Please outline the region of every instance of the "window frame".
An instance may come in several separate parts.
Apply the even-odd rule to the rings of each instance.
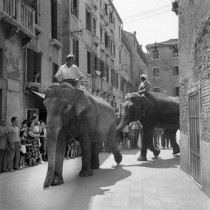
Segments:
[[[160,68],[158,67],[153,67],[152,70],[153,70],[152,73],[153,78],[160,78]],[[156,76],[154,72],[156,70],[158,70],[158,76]],[[156,72],[156,74],[157,74],[157,73]]]

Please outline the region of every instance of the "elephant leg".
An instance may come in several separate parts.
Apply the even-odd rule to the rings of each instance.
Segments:
[[[160,150],[156,149],[154,146],[153,142],[153,138],[154,128],[152,128],[144,127],[143,130],[143,135],[142,144],[141,153],[137,160],[140,161],[146,161],[147,159],[146,157],[147,153],[147,149],[150,149],[153,153],[156,158],[160,153]]]
[[[83,134],[80,139],[81,139],[81,145],[82,161],[82,168],[79,174],[79,176],[80,176],[84,177],[93,175],[93,173],[91,169],[91,141],[90,139],[87,131],[83,131]]]
[[[177,129],[165,129],[165,132],[169,138],[171,145],[173,149],[173,154],[177,154],[180,153],[180,148],[176,141],[176,135]]]
[[[62,174],[63,170],[63,163],[66,147],[67,137],[64,132],[65,131],[61,130],[58,137],[56,148],[56,152],[55,167],[54,175],[52,180],[51,183],[52,186],[59,185],[63,184],[64,183]]]
[[[99,158],[99,143],[95,142],[91,144],[91,168],[94,169],[98,169],[100,165]]]

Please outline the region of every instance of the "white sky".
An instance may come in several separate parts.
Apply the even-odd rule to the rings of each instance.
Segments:
[[[113,0],[113,4],[114,4],[123,22],[123,29],[133,33],[135,30],[137,33],[137,38],[140,45],[143,45],[143,50],[146,52],[145,45],[152,44],[156,42],[160,42],[175,38],[178,38],[178,17],[175,13],[171,11],[172,7],[172,0]]]

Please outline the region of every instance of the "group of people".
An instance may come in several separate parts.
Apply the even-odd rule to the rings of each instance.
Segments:
[[[122,149],[126,150],[131,149],[137,149],[141,147],[141,140],[143,137],[143,128],[140,122],[138,121],[133,121],[135,122],[131,122],[128,126],[127,124],[124,129],[118,132],[117,133],[117,139],[118,143],[122,148]],[[118,123],[117,121],[118,125],[120,121],[120,118],[118,118]]]
[[[0,120],[0,172],[10,172],[21,169],[25,167],[37,165],[47,160],[46,144],[45,140],[46,134],[46,126],[44,121],[38,121],[38,116],[33,116],[32,119],[27,119],[22,122],[21,128],[19,128],[19,123],[17,117],[11,117],[11,125],[7,129],[5,126],[5,121],[2,117]]]

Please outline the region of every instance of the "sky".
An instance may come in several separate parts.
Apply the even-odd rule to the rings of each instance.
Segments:
[[[143,50],[146,52],[145,46],[148,44],[152,44],[164,41],[171,39],[178,38],[178,17],[175,13],[171,11],[172,5],[172,0],[113,0],[113,4],[114,4],[117,11],[123,22],[123,29],[127,31],[132,32],[136,31],[137,41],[138,39],[139,44],[143,46]]]

